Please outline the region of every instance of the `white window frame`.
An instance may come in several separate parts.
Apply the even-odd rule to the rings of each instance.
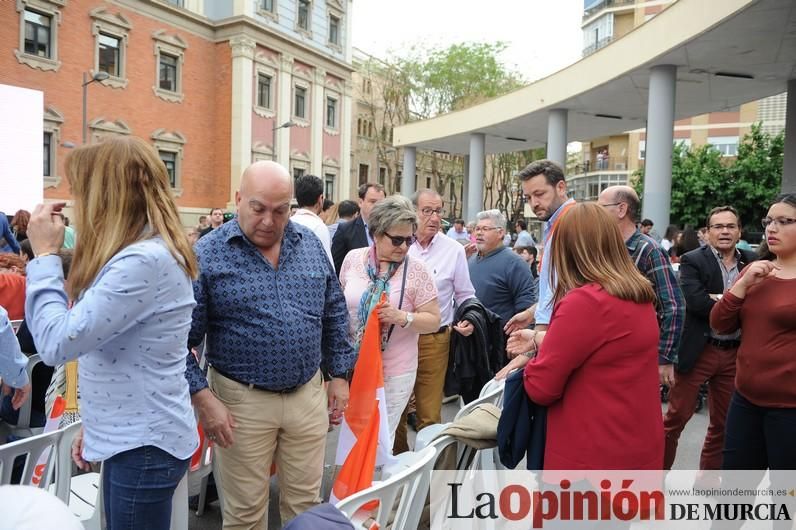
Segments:
[[[326,27],[327,37],[326,41],[327,46],[340,53],[343,49],[344,23],[344,17],[342,12],[335,8],[328,7],[327,12],[327,29]],[[333,18],[337,19],[337,42],[333,42],[331,39],[331,19]]]
[[[309,125],[309,118],[311,111],[311,100],[312,96],[311,87],[311,83],[302,80],[294,79],[293,84],[291,107],[291,115],[293,119],[297,124],[305,126]],[[298,116],[296,113],[296,101],[297,89],[304,89],[304,116]]]
[[[737,157],[740,140],[739,136],[735,135],[729,136],[716,136],[707,138],[707,143],[711,145],[720,151],[722,157]],[[730,151],[729,146],[734,146],[734,150]]]
[[[292,178],[296,169],[302,169],[305,175],[311,173],[311,161],[310,157],[307,153],[303,152],[295,152],[291,155],[290,162],[290,174]]]
[[[101,117],[91,121],[88,126],[91,132],[90,139],[91,144],[100,142],[109,137],[118,136],[124,136],[132,134],[132,129],[122,120],[110,121]]]
[[[640,160],[645,160],[646,156],[646,140],[639,140],[638,149],[639,149],[638,158]]]
[[[339,134],[340,124],[340,115],[341,101],[339,95],[328,91],[325,96],[324,115],[324,128],[326,133],[333,135]],[[328,110],[330,101],[333,101],[335,109],[334,116],[334,123],[330,126],[329,121]]]
[[[151,136],[154,146],[157,151],[169,152],[175,154],[175,186],[171,189],[175,197],[181,196],[183,191],[182,172],[182,165],[184,154],[184,147],[186,143],[186,139],[184,135],[178,131],[167,131],[164,127],[154,131]]]
[[[58,33],[62,18],[61,13],[61,8],[65,7],[67,0],[16,0],[16,7],[19,17],[19,33],[18,48],[13,52],[19,63],[24,64],[32,68],[44,71],[58,71],[62,64],[59,58]],[[24,45],[25,37],[25,10],[35,11],[50,18],[50,48],[51,52],[50,57],[43,57],[26,53]]]
[[[51,106],[44,109],[43,132],[51,133],[50,162],[50,175],[43,175],[44,184],[44,188],[56,188],[60,184],[61,178],[58,174],[58,149],[61,139],[60,128],[64,121],[63,115]]]
[[[296,32],[308,37],[312,37],[312,15],[314,4],[313,0],[296,0],[296,11],[295,26],[294,28]],[[299,23],[300,18],[300,14],[301,5],[302,1],[306,1],[308,10],[307,15],[307,28],[301,27]]]
[[[275,161],[276,159],[275,153],[272,145],[269,145],[261,141],[256,141],[252,147],[252,162],[255,162],[264,160],[271,161]]]
[[[99,45],[100,33],[120,39],[119,60],[119,76],[110,76],[99,83],[114,88],[126,88],[128,83],[127,74],[127,55],[129,36],[129,32],[132,28],[132,23],[121,13],[112,14],[104,7],[97,7],[88,14],[92,20],[92,33],[94,37],[94,54],[93,69],[89,71],[92,77],[99,71]]]
[[[154,42],[155,70],[154,84],[152,88],[155,95],[160,98],[168,102],[175,103],[182,103],[184,99],[184,95],[182,77],[185,55],[185,51],[188,46],[187,42],[178,35],[174,34],[169,34],[164,30],[157,30],[152,35]],[[176,84],[176,91],[165,90],[160,87],[160,59],[162,54],[168,55],[177,59]]]

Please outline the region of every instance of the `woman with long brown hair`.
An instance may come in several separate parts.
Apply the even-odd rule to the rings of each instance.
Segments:
[[[37,205],[27,231],[36,258],[27,265],[28,280],[26,314],[41,358],[50,366],[79,358],[80,400],[83,433],[73,446],[73,459],[83,469],[88,461],[103,461],[104,512],[110,530],[121,528],[169,529],[172,495],[188,467],[189,460],[199,442],[185,374],[188,335],[194,302],[191,280],[198,274],[196,259],[182,227],[171,193],[166,169],[153,148],[138,138],[121,138],[79,148],[66,158],[66,173],[74,199],[75,216],[79,230],[68,285],[64,285],[59,251],[64,241],[64,226],[60,210],[65,203]]]
[[[554,296],[554,312],[547,332],[525,330],[515,331],[508,340],[507,351],[518,354],[497,377],[504,377],[512,369],[524,366],[524,387],[531,400],[548,408],[544,469],[660,469],[663,461],[663,426],[659,399],[657,358],[658,324],[654,307],[654,292],[648,280],[642,276],[631,261],[615,221],[597,203],[582,203],[572,207],[560,221],[551,249],[552,269],[558,280]]]

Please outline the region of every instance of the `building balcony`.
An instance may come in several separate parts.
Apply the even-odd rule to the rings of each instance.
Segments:
[[[584,11],[582,19],[584,23],[605,9],[614,8],[631,7],[635,5],[635,0],[603,0]]]
[[[592,44],[583,49],[582,53],[583,57],[585,57],[592,54],[611,43],[613,40],[613,36],[607,36]]]
[[[603,157],[598,155],[589,160],[586,160],[581,163],[574,166],[573,176],[579,176],[601,172],[626,172],[628,169],[628,160],[626,156],[618,157]]]

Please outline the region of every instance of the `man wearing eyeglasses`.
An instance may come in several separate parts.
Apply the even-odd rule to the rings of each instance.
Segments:
[[[477,255],[471,256],[468,261],[471,280],[475,289],[476,296],[484,306],[500,316],[501,324],[505,325],[513,316],[534,305],[536,300],[532,276],[526,263],[515,253],[503,245],[503,238],[506,232],[506,217],[498,210],[488,210],[478,213],[475,230]]]
[[[430,189],[421,189],[411,198],[418,216],[417,239],[408,252],[409,256],[423,261],[433,277],[438,294],[441,327],[434,333],[421,334],[418,343],[418,366],[414,390],[418,431],[426,426],[441,422],[441,410],[443,390],[448,362],[451,334],[452,330],[466,336],[472,333],[474,327],[468,322],[453,322],[455,309],[476,295],[471,282],[464,247],[454,239],[439,231],[445,213],[443,200],[439,193]],[[396,432],[394,451],[397,454],[408,450],[406,433],[407,411],[404,412]]]
[[[670,469],[675,459],[680,434],[694,412],[700,386],[707,380],[709,387],[709,409],[710,421],[701,454],[700,470],[716,470],[721,468],[726,415],[734,386],[737,349],[740,343],[740,331],[729,335],[720,335],[709,327],[709,317],[712,307],[733,284],[743,268],[757,257],[753,252],[736,248],[742,232],[737,211],[731,206],[722,206],[712,209],[707,218],[707,245],[687,253],[681,256],[679,278],[686,304],[686,315],[682,343],[679,351],[674,385],[670,387],[667,412],[664,421],[665,440],[664,469]],[[699,474],[696,481],[709,481],[708,475]],[[705,482],[701,486],[717,485],[715,479],[713,483]]]

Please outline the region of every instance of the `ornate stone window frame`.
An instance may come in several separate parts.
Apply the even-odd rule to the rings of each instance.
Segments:
[[[303,0],[296,0],[296,13],[294,29],[298,34],[305,36],[308,38],[312,38],[312,14],[314,7],[314,0],[305,0],[308,4],[308,12],[307,16],[308,18],[307,23],[308,27],[306,29],[301,27],[299,24],[299,17],[300,5]]]
[[[344,10],[342,5],[332,0],[327,0],[326,27],[326,45],[333,50],[339,53],[343,53],[344,40],[346,33],[344,29],[345,25],[345,21]],[[338,20],[338,41],[336,44],[330,40],[329,30],[331,26],[331,20],[332,16]]]
[[[120,40],[119,76],[110,76],[105,80],[99,82],[112,88],[126,88],[128,83],[127,74],[127,53],[129,37],[129,32],[132,28],[132,23],[121,13],[111,14],[106,7],[99,7],[92,10],[89,15],[92,20],[92,34],[94,38],[94,54],[93,69],[89,72],[92,76],[99,71],[99,39],[100,33],[116,38]]]
[[[311,173],[311,159],[308,153],[294,150],[291,154],[290,163],[290,175],[292,176],[294,173],[294,169],[303,169],[306,174]]]
[[[51,106],[47,106],[44,111],[43,122],[43,132],[51,134],[51,138],[50,169],[51,175],[44,175],[44,188],[56,187],[61,183],[61,178],[58,174],[58,163],[57,165],[58,148],[60,144],[60,127],[64,121],[64,117],[58,110]]]
[[[186,41],[176,34],[170,34],[165,30],[156,30],[152,35],[154,42],[155,70],[154,84],[152,88],[155,95],[164,100],[173,103],[181,103],[184,99],[182,76],[185,51],[188,46]],[[177,58],[176,91],[171,91],[160,88],[159,84],[160,78],[160,58],[162,53]]]
[[[292,91],[291,89],[291,118],[297,127],[309,127],[310,123],[310,118],[312,110],[312,83],[305,79],[298,77],[297,78],[294,72]],[[296,115],[295,101],[296,91],[297,87],[305,90],[305,108],[304,117],[300,117]]]
[[[261,161],[261,160],[274,161],[276,160],[276,155],[273,146],[260,141],[256,141],[252,146],[252,162]]]
[[[152,132],[151,137],[154,147],[159,151],[169,152],[175,154],[175,185],[172,190],[175,197],[180,197],[183,193],[182,170],[182,163],[184,155],[184,146],[187,141],[184,135],[178,131],[168,131],[164,128],[160,128]]]
[[[325,133],[334,136],[339,135],[341,127],[341,115],[342,99],[339,93],[326,89],[324,93],[324,109],[323,124]],[[328,99],[333,99],[336,103],[335,120],[335,124],[332,128],[328,124]]]
[[[98,143],[109,137],[117,135],[128,135],[132,134],[132,129],[122,120],[111,121],[101,117],[92,120],[89,124],[89,129],[91,132],[90,139],[90,143]]]
[[[61,13],[61,8],[65,7],[68,0],[16,0],[16,9],[19,15],[19,35],[18,48],[13,51],[19,63],[44,71],[59,71],[62,62],[58,59],[58,33],[62,18]],[[25,9],[29,9],[50,17],[51,21],[50,29],[51,57],[47,58],[26,53],[24,45],[25,35]]]
[[[274,22],[278,22],[278,0],[272,0],[272,9],[270,10],[266,9],[262,7],[263,3],[262,0],[257,0],[256,8],[255,10],[257,14],[261,16],[271,20]]]
[[[259,116],[266,118],[274,118],[276,115],[276,101],[278,94],[278,59],[260,52],[255,55],[254,62],[254,84],[253,111]],[[271,99],[269,107],[263,107],[259,106],[258,93],[259,75],[268,76],[271,80]]]

